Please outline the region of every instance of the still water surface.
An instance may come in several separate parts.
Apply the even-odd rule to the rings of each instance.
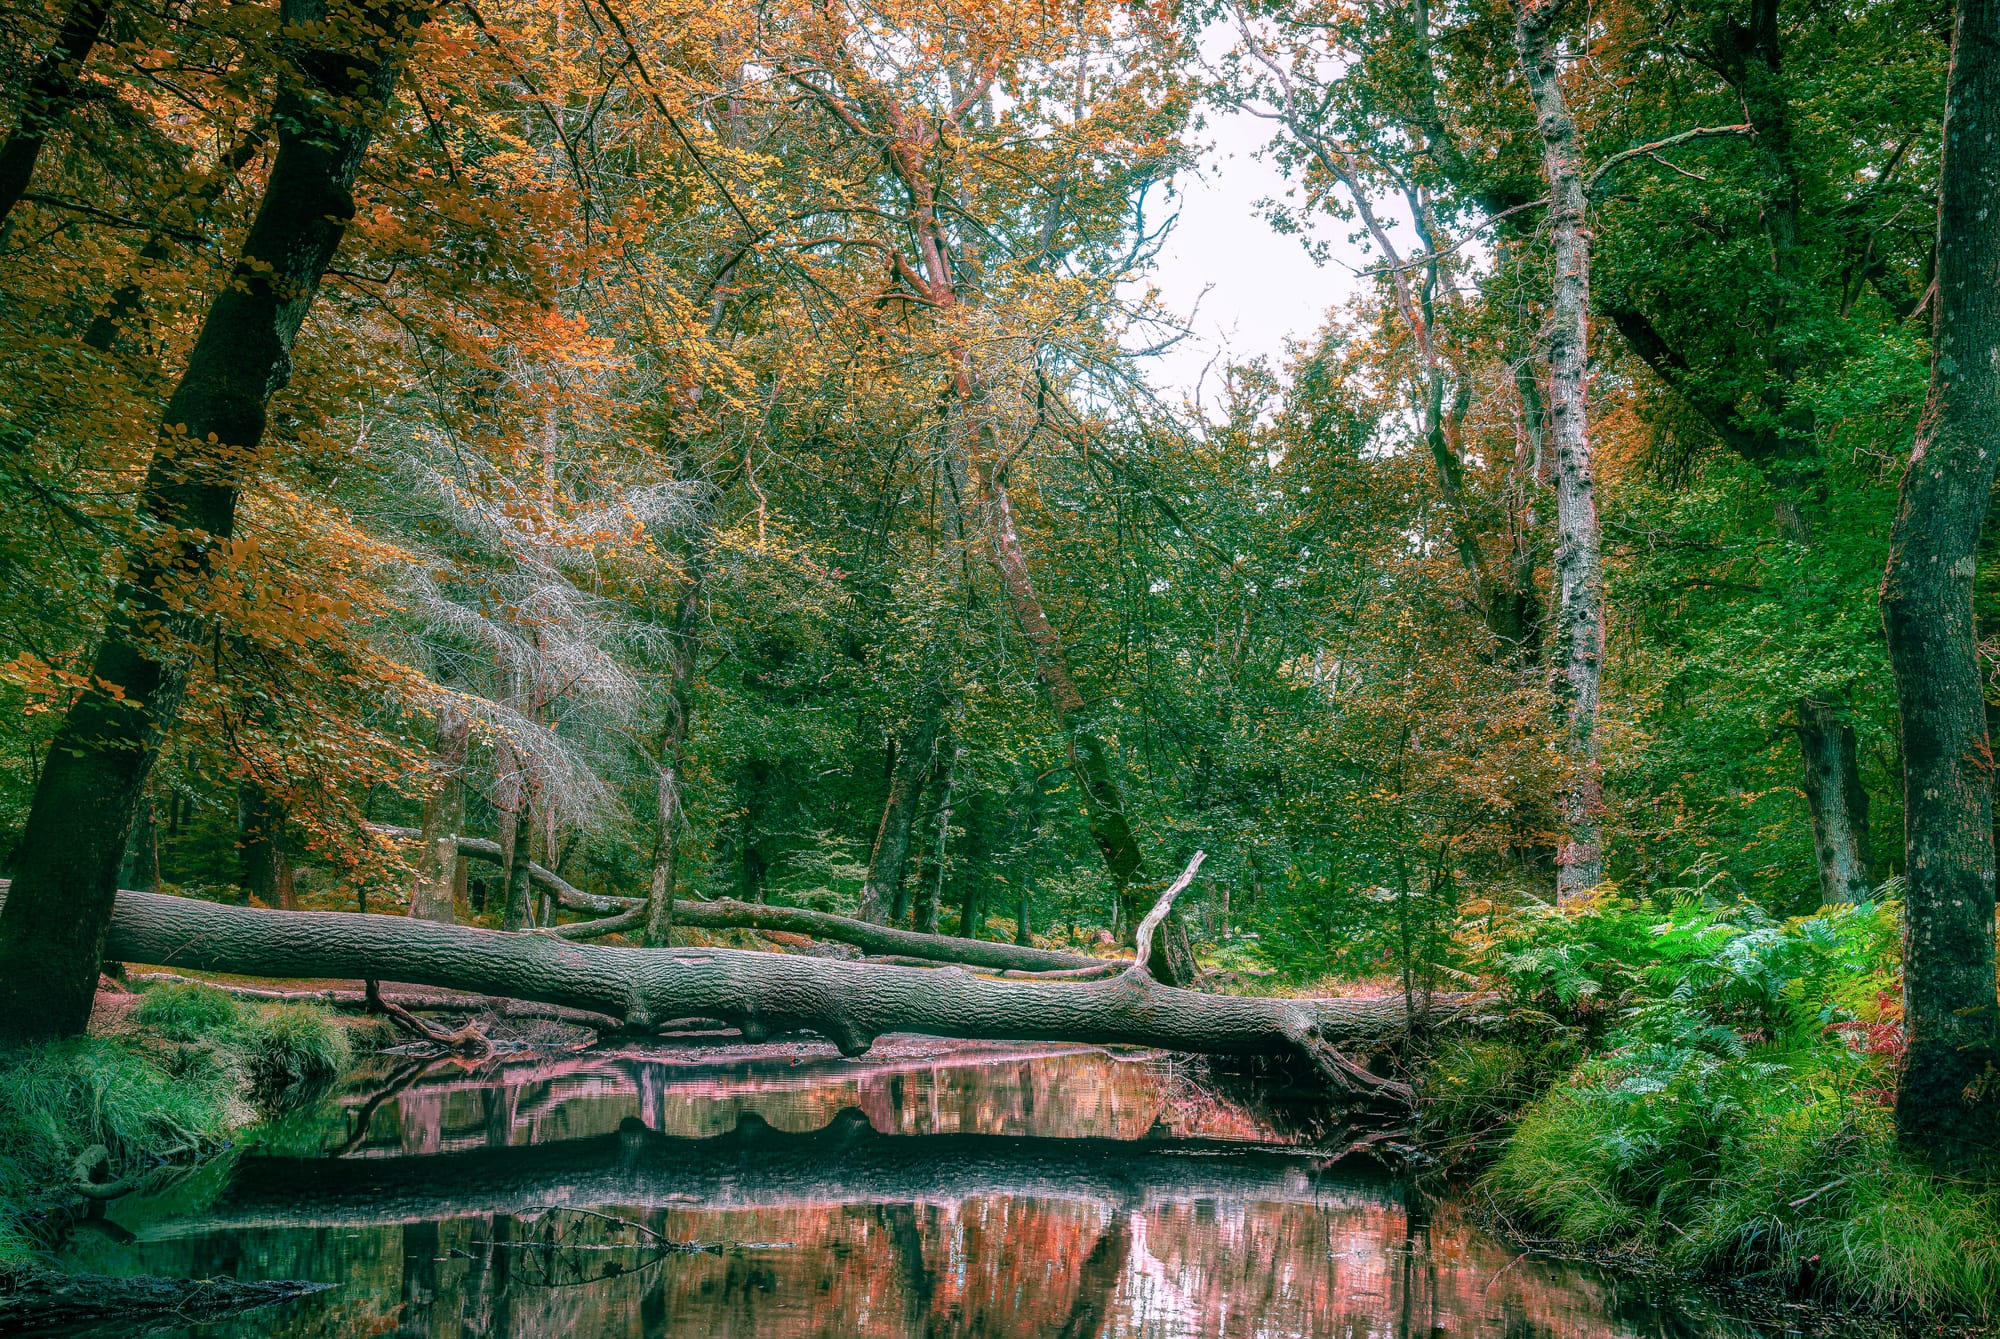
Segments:
[[[280,1126],[230,1167],[153,1200],[124,1202],[69,1243],[69,1264],[101,1272],[324,1280],[341,1286],[307,1300],[223,1322],[148,1332],[203,1337],[396,1335],[507,1339],[583,1336],[1065,1336],[1373,1339],[1750,1336],[1747,1326],[1642,1298],[1597,1273],[1529,1260],[1462,1221],[1415,1207],[1390,1181],[1283,1147],[1245,1113],[1198,1097],[1160,1061],[1065,1048],[981,1049],[895,1038],[860,1062],[812,1046],[738,1051],[657,1045],[466,1071],[449,1065],[373,1075],[327,1107]]]

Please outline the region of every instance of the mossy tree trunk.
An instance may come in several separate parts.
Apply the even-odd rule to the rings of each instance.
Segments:
[[[1906,862],[1904,1001],[1908,1049],[1896,1099],[1896,1124],[1903,1143],[1919,1154],[1945,1160],[2000,1141],[2000,1013],[1995,1001],[1993,764],[1972,612],[1976,557],[2000,457],[2000,207],[2000,0],[1960,0],[1944,118],[1930,389],[1900,496],[1882,590],[1883,618],[1897,689],[1905,770]]]

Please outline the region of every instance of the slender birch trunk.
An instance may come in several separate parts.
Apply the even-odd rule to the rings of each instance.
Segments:
[[[1590,247],[1580,138],[1560,84],[1552,30],[1566,8],[1565,0],[1515,0],[1517,50],[1535,108],[1550,196],[1549,223],[1553,247],[1553,275],[1548,336],[1551,391],[1551,436],[1554,449],[1557,541],[1554,563],[1557,584],[1556,643],[1558,690],[1566,720],[1570,774],[1560,799],[1564,841],[1558,859],[1558,899],[1573,897],[1602,881],[1601,821],[1602,799],[1597,723],[1605,633],[1601,552],[1587,408],[1588,312],[1590,293]]]
[[[1943,1161],[2000,1144],[2000,1013],[1995,1000],[1993,762],[1977,656],[1973,606],[1977,553],[2000,457],[2000,208],[2000,0],[1959,0],[1944,120],[1930,390],[1902,487],[1882,590],[1884,626],[1897,687],[1905,771],[1906,870],[1903,988],[1908,1048],[1894,1108],[1899,1137],[1915,1153]]]

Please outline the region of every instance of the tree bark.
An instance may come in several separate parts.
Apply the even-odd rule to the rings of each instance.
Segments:
[[[73,0],[58,30],[55,43],[30,77],[19,123],[0,148],[0,235],[4,235],[12,211],[25,193],[44,145],[66,118],[79,97],[82,67],[101,36],[111,8],[110,0]]]
[[[884,923],[900,898],[917,813],[924,785],[932,768],[946,708],[945,693],[935,688],[926,690],[921,697],[917,718],[900,743],[857,914],[861,920]]]
[[[1873,885],[1868,862],[1868,798],[1859,773],[1857,742],[1853,727],[1828,704],[1803,699],[1799,704],[1796,731],[1804,764],[1804,787],[1811,815],[1821,901],[1827,905],[1863,902],[1872,895]]]
[[[1104,981],[1053,983],[984,977],[954,971],[851,963],[797,955],[721,950],[615,948],[571,943],[556,938],[339,912],[280,912],[123,891],[117,895],[106,952],[121,962],[279,978],[386,980],[539,1002],[608,1015],[640,1027],[680,1018],[712,1018],[739,1028],[749,1040],[798,1029],[818,1033],[848,1055],[864,1054],[880,1034],[900,1032],[973,1039],[1118,1043],[1210,1054],[1303,1056],[1336,1086],[1373,1095],[1398,1086],[1364,1075],[1335,1051],[1339,1045],[1374,1047],[1402,1037],[1409,1019],[1401,998],[1325,999],[1252,998],[1205,994],[1161,985],[1133,970]],[[1481,1006],[1482,997],[1434,998],[1431,1021]]]
[[[1906,860],[1904,1004],[1908,1049],[1896,1099],[1896,1125],[1903,1144],[1920,1155],[1946,1160],[1996,1142],[1994,1065],[2000,1058],[2000,1011],[1995,1001],[1993,767],[1975,646],[1973,590],[1977,551],[2000,455],[2000,209],[2000,2],[1962,0],[1958,6],[1944,121],[1930,389],[1892,527],[1882,597],[1884,625],[1897,689],[1905,770]]]
[[[213,554],[233,534],[239,490],[251,476],[264,435],[266,403],[289,379],[292,346],[353,213],[352,184],[423,14],[394,1],[362,7],[340,30],[350,40],[331,48],[321,0],[285,0],[281,14],[294,36],[275,105],[280,144],[259,210],[230,282],[216,295],[188,356],[186,370],[163,415],[160,437],[141,493],[138,515],[155,537],[128,565],[91,664],[91,684],[70,707],[35,790],[14,883],[0,926],[0,1038],[21,1040],[79,1033],[87,1023],[121,860],[143,789],[163,738],[173,725],[189,669],[187,642],[198,625],[200,594]]]
[[[448,707],[439,712],[431,781],[419,836],[420,846],[418,871],[409,908],[410,916],[446,924],[455,923],[455,892],[460,861],[459,842],[465,814],[464,773],[470,749],[470,719],[464,712]]]
[[[684,821],[681,793],[681,768],[689,730],[692,703],[690,697],[696,660],[695,626],[700,607],[702,572],[698,559],[691,565],[671,628],[666,703],[667,719],[662,729],[655,761],[657,816],[656,851],[649,889],[644,939],[647,944],[664,948],[671,941],[680,831]]]
[[[531,923],[532,854],[534,827],[537,816],[534,809],[532,787],[524,781],[519,788],[517,803],[512,815],[512,841],[508,845],[503,877],[502,927],[507,930],[518,930]]]
[[[155,799],[150,787],[141,797],[132,833],[129,840],[119,880],[120,885],[142,891],[157,891],[159,884],[159,849]]]
[[[0,1332],[40,1331],[73,1332],[78,1325],[119,1322],[126,1333],[145,1333],[156,1328],[218,1319],[325,1291],[338,1285],[301,1280],[241,1281],[225,1276],[209,1279],[98,1275],[15,1266],[0,1272]]]
[[[1605,634],[1600,541],[1587,403],[1590,243],[1579,135],[1561,87],[1552,28],[1567,7],[1567,0],[1515,0],[1517,50],[1535,108],[1551,202],[1548,215],[1553,251],[1553,273],[1548,334],[1557,521],[1555,567],[1558,590],[1556,629],[1560,697],[1566,721],[1570,774],[1560,798],[1565,840],[1558,858],[1558,899],[1573,897],[1603,880],[1601,841],[1602,790],[1596,729]]]
[[[285,818],[284,809],[259,782],[245,779],[239,786],[238,814],[240,881],[247,899],[252,898],[268,906],[279,905],[281,889],[289,882],[284,836]]]

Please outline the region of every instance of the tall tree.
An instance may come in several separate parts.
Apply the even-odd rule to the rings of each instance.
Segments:
[[[351,190],[377,122],[384,113],[424,12],[391,0],[337,7],[322,0],[286,0],[282,10],[287,53],[275,106],[279,146],[261,205],[230,281],[214,298],[166,410],[138,509],[149,534],[127,568],[85,686],[70,708],[37,785],[11,893],[0,917],[0,1037],[27,1038],[76,1033],[87,1024],[120,864],[146,781],[186,686],[202,582],[233,530],[238,496],[264,438],[267,402],[290,378],[292,346],[355,210]]]
[[[1566,0],[1515,0],[1516,46],[1535,109],[1550,197],[1548,223],[1553,249],[1548,349],[1556,505],[1556,644],[1571,767],[1562,799],[1564,845],[1558,857],[1558,897],[1569,897],[1601,882],[1604,870],[1601,842],[1602,789],[1597,722],[1605,636],[1603,574],[1588,408],[1588,328],[1591,260],[1582,143],[1561,84],[1554,29],[1568,7]]]
[[[1919,1153],[1947,1158],[2000,1145],[2000,1011],[1995,998],[1995,847],[1992,827],[1993,761],[1976,650],[1973,597],[1978,548],[2000,459],[2000,209],[2000,2],[1961,0],[1957,10],[1943,134],[1930,387],[1926,407],[1903,483],[1882,590],[1883,619],[1897,686],[1905,770],[1906,917],[1903,973],[1908,1050],[1894,1108],[1899,1137]]]

